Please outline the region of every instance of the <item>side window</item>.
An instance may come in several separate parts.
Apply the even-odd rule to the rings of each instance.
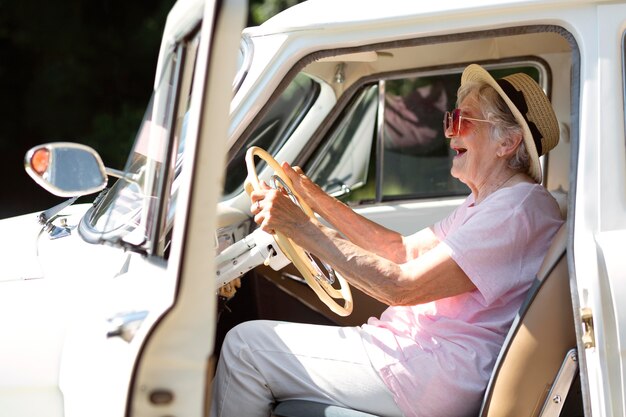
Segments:
[[[347,108],[305,166],[305,172],[326,191],[350,204],[396,200],[460,196],[469,194],[469,188],[450,175],[453,154],[443,134],[442,123],[444,113],[456,107],[456,94],[460,81],[462,69],[439,74],[417,75],[383,79],[373,85],[364,86]],[[497,77],[522,71],[539,81],[540,73],[536,66],[507,65],[490,71]]]
[[[374,198],[375,194],[374,190],[371,186],[376,182],[371,180],[369,173],[373,173],[370,166],[370,161],[374,161],[372,149],[376,138],[375,132],[377,112],[378,94],[378,87],[374,85],[364,88],[339,122],[330,140],[326,141],[318,150],[311,163],[306,169],[313,181],[321,185],[326,192],[339,197],[346,195],[350,195],[352,199],[369,200]]]
[[[457,89],[460,82],[460,74],[449,74],[430,77],[417,77],[388,80],[384,82],[385,89],[383,109],[384,115],[384,126],[382,138],[382,165],[380,182],[383,200],[406,198],[420,198],[463,195],[469,193],[468,187],[449,175],[453,155],[443,134],[442,125],[443,116],[446,111],[455,107]]]

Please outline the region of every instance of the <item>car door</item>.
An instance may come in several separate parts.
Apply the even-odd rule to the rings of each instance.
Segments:
[[[82,227],[93,232],[95,248],[108,248],[127,255],[125,263],[118,273],[97,282],[84,280],[90,294],[98,293],[99,302],[75,315],[66,338],[60,378],[66,416],[136,416],[171,415],[204,416],[209,402],[207,395],[212,375],[209,359],[213,351],[215,320],[215,283],[210,277],[215,246],[216,205],[220,194],[229,105],[235,76],[238,49],[247,6],[244,0],[190,0],[177,3],[169,14],[162,43],[153,96],[127,167],[140,166],[140,170],[121,178],[85,218]]]
[[[626,147],[624,138],[625,118],[624,96],[626,89],[624,84],[626,56],[625,44],[626,4],[598,5],[593,27],[588,33],[581,33],[581,37],[593,45],[581,58],[580,93],[578,108],[580,115],[580,149],[577,155],[577,171],[573,179],[576,183],[575,208],[570,255],[570,271],[575,271],[574,290],[575,313],[579,326],[579,350],[581,358],[583,393],[588,395],[586,402],[593,416],[610,416],[623,415],[626,411],[626,372],[624,346],[626,342],[626,307],[623,301],[626,296],[626,259],[623,254],[626,240],[625,180],[626,160]]]
[[[129,414],[134,416],[158,414],[200,416],[205,415],[210,400],[207,395],[212,373],[208,360],[213,350],[215,323],[215,293],[214,282],[206,276],[213,270],[213,257],[217,202],[221,191],[221,183],[232,81],[235,75],[237,52],[246,14],[246,2],[242,0],[205,1],[202,23],[202,33],[193,78],[193,90],[185,136],[184,158],[177,198],[167,271],[175,280],[173,303],[146,335],[136,361],[130,389]]]

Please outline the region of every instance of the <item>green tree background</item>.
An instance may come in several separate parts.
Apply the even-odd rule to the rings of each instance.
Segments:
[[[59,2],[42,2],[38,0],[0,0],[0,150],[2,157],[0,168],[0,219],[44,209],[62,200],[52,196],[34,183],[23,170],[23,158],[27,150],[38,144],[53,141],[72,141],[88,144],[99,152],[107,166],[122,168],[151,94],[160,41],[166,18],[175,0],[128,1],[124,0],[63,0]],[[248,25],[258,25],[280,11],[299,2],[299,0],[250,0]]]

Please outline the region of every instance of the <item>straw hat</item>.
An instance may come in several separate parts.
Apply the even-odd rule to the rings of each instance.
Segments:
[[[462,75],[461,84],[473,81],[482,81],[493,87],[504,100],[523,130],[523,137],[526,148],[530,156],[530,163],[529,174],[536,182],[541,183],[542,177],[539,156],[547,153],[557,145],[559,140],[559,126],[553,109],[547,97],[539,85],[529,76],[523,73],[516,73],[496,80],[485,70],[479,65],[471,64],[464,71]]]

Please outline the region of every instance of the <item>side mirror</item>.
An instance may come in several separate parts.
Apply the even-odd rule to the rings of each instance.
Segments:
[[[40,185],[52,194],[62,197],[71,197],[85,195],[97,192],[105,188],[107,183],[107,176],[105,168],[100,157],[96,151],[85,145],[63,142],[40,145],[29,150],[26,154],[24,163],[26,172]]]

